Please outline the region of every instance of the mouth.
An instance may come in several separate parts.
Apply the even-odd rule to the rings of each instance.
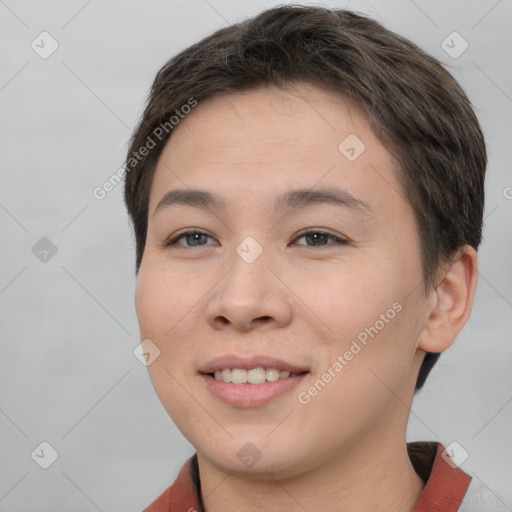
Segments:
[[[230,405],[244,408],[259,407],[290,391],[300,383],[310,372],[308,368],[278,359],[264,356],[259,356],[246,359],[233,356],[227,356],[214,359],[200,368],[199,373],[206,385],[207,390],[215,397]]]
[[[236,368],[223,368],[207,374],[208,375],[218,381],[235,384],[250,384],[254,385],[261,384],[265,382],[274,382],[281,379],[286,379],[293,378],[310,372],[306,371],[296,372],[291,372],[287,370],[281,370],[277,368],[271,368],[257,367],[252,369]]]

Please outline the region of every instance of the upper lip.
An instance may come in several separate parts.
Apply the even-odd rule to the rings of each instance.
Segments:
[[[217,357],[202,365],[199,369],[199,373],[207,374],[227,368],[232,369],[254,369],[259,367],[268,368],[275,368],[284,371],[289,371],[292,373],[301,373],[309,370],[304,366],[292,363],[276,358],[270,356],[258,355],[244,358],[233,355],[226,355]]]

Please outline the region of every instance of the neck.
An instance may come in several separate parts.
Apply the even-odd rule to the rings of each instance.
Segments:
[[[404,431],[398,440],[395,431],[394,438],[375,436],[370,440],[359,439],[352,443],[350,448],[334,455],[330,460],[324,461],[319,466],[290,477],[283,478],[267,470],[250,476],[223,472],[211,464],[198,453],[198,460],[203,501],[205,512],[259,511],[263,508],[272,510],[283,509],[290,511],[321,510],[342,510],[346,512],[376,511],[385,512],[411,512],[421,493],[425,484],[415,471],[408,456]]]

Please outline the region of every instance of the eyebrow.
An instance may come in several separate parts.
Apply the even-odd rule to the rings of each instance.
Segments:
[[[274,211],[277,212],[286,209],[296,209],[303,208],[316,204],[329,204],[349,209],[358,212],[367,214],[373,212],[369,204],[362,200],[355,197],[344,189],[335,187],[324,187],[317,189],[296,189],[290,190],[276,197],[274,201]],[[167,192],[159,202],[155,209],[153,215],[169,207],[183,205],[205,209],[209,209],[222,210],[226,208],[226,200],[219,196],[208,191],[196,189],[175,189]]]

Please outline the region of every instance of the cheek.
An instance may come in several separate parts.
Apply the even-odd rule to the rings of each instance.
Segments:
[[[404,392],[411,388],[406,385],[410,377],[410,360],[414,354],[407,337],[410,332],[407,317],[404,309],[379,331],[374,313],[380,311],[378,307],[365,309],[368,322],[358,325],[351,321],[350,327],[353,332],[358,332],[355,336],[340,334],[335,344],[328,347],[329,356],[326,363],[302,391],[301,402],[310,401],[303,408],[310,418],[328,418],[322,427],[325,438],[340,439],[339,432],[355,435],[373,426],[378,429],[384,418],[401,408],[400,401],[405,402]]]
[[[135,304],[140,332],[140,339],[150,339],[160,350],[159,356],[147,367],[149,376],[156,393],[165,409],[176,424],[180,425],[183,419],[190,416],[190,397],[189,382],[184,377],[186,368],[192,368],[191,357],[193,353],[191,349],[192,341],[190,333],[193,328],[190,313],[191,305],[195,302],[192,297],[184,296],[176,279],[169,280],[170,276],[160,266],[145,264],[139,271],[135,293]]]
[[[145,271],[141,266],[137,282],[135,294],[135,305],[141,336],[144,338],[154,339],[161,338],[161,331],[164,325],[169,325],[169,321],[166,312],[168,306],[167,299],[163,294],[165,289],[152,273]]]
[[[183,375],[193,367],[193,360],[194,350],[197,350],[197,337],[193,335],[198,329],[200,322],[204,322],[204,318],[198,318],[203,305],[200,299],[204,296],[207,289],[199,276],[196,283],[190,275],[185,276],[181,275],[169,266],[156,262],[147,261],[139,272],[135,294],[135,304],[139,327],[141,340],[148,339],[155,343],[160,350],[160,354],[154,365],[147,367],[151,375],[157,366],[167,369],[174,375]]]
[[[345,340],[357,336],[364,328],[373,323],[379,318],[379,314],[384,312],[393,305],[393,292],[386,288],[381,276],[386,274],[370,261],[366,264],[362,262],[346,262],[342,265],[338,265],[327,271],[323,269],[317,275],[297,276],[298,280],[294,285],[307,309],[316,314],[316,319],[321,321],[328,330],[330,337],[336,340]]]
[[[135,304],[138,321],[142,335],[149,338],[153,337],[161,342],[173,336],[176,329],[181,329],[183,325],[187,323],[187,315],[190,311],[195,301],[194,287],[193,283],[188,282],[186,287],[184,281],[169,268],[157,263],[150,262],[140,267],[135,293]]]
[[[418,311],[415,294],[411,294],[404,281],[396,277],[397,272],[397,262],[375,259],[367,265],[361,264],[333,274],[328,280],[316,281],[317,286],[310,286],[304,301],[322,322],[322,332],[327,332],[327,337],[318,336],[317,345],[324,344],[324,356],[318,369],[320,373],[326,371],[342,358],[343,369],[330,369],[336,376],[329,387],[336,400],[350,400],[350,396],[381,396],[379,389],[384,393],[390,393],[385,384],[394,389],[399,387],[408,374],[410,362],[415,352],[418,332],[416,328]],[[323,395],[327,401],[331,399],[330,392]],[[307,288],[304,281],[301,287],[305,294]]]

